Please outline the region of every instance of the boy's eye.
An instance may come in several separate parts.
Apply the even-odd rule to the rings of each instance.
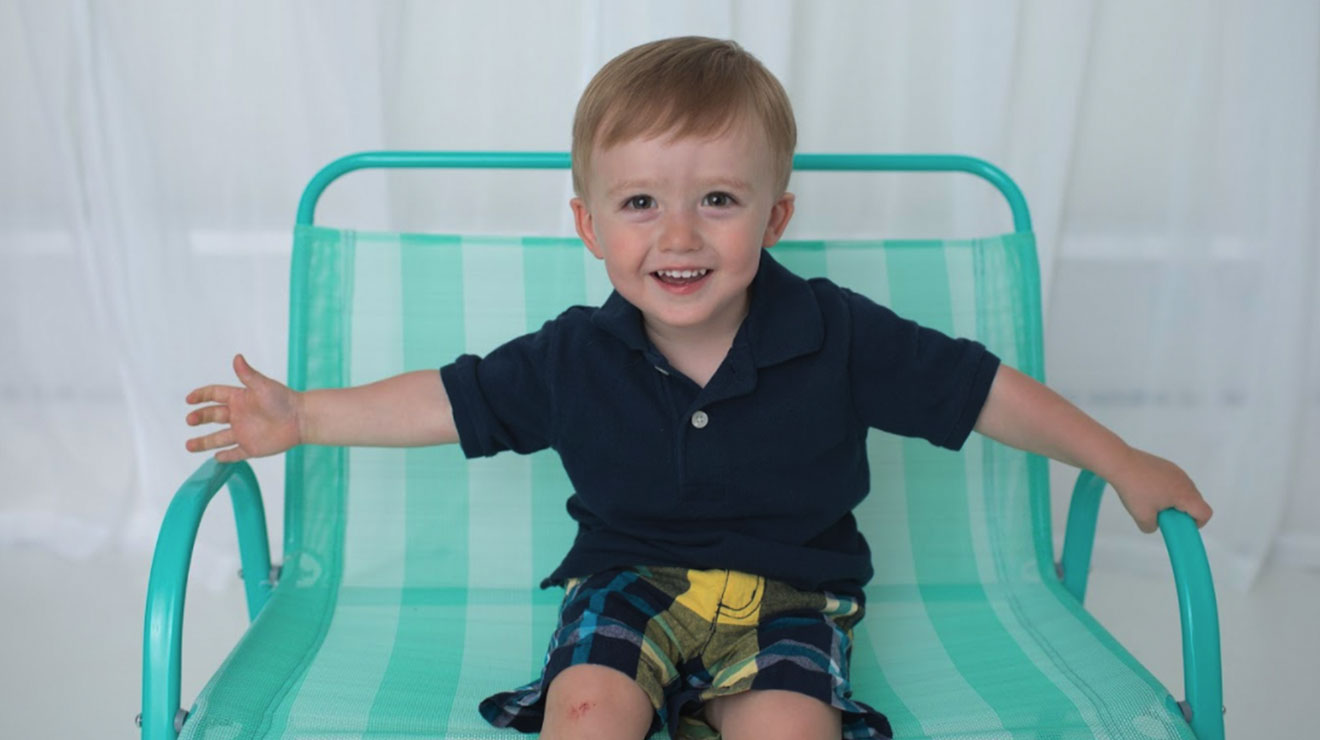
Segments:
[[[736,202],[732,195],[725,192],[713,192],[705,196],[702,201],[703,205],[719,208],[729,207],[735,204]]]
[[[648,195],[636,195],[630,197],[625,201],[624,206],[626,209],[637,210],[645,210],[654,206],[654,199]]]

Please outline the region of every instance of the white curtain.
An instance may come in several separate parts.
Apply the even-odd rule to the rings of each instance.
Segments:
[[[1320,446],[1320,328],[1316,321],[1320,229],[1320,7],[1311,2],[1098,5],[1083,107],[1072,150],[1063,228],[1056,245],[1047,328],[1048,365],[1062,390],[1134,443],[1174,459],[1188,469],[1218,512],[1208,537],[1220,581],[1249,585],[1272,554],[1294,563],[1320,565],[1320,471],[1314,453]],[[1099,549],[1158,565],[1158,541],[1140,539],[1111,505]]]
[[[1309,0],[1143,2],[807,2],[318,2],[201,4],[11,0],[0,3],[0,302],[0,549],[39,546],[73,558],[92,558],[110,548],[150,549],[169,497],[201,459],[184,451],[183,395],[196,384],[230,381],[229,360],[238,350],[267,372],[284,374],[289,229],[301,187],[319,167],[342,154],[367,149],[565,150],[576,97],[600,64],[634,44],[679,33],[734,37],[784,81],[795,104],[802,152],[962,152],[986,158],[1010,172],[1028,196],[1041,249],[1050,383],[1128,439],[1187,467],[1219,514],[1206,534],[1220,579],[1246,587],[1270,557],[1320,567],[1320,464],[1309,452],[1320,448],[1320,328],[1316,321],[1320,189],[1320,7]],[[317,220],[342,226],[571,234],[564,172],[414,174],[358,173],[329,189]],[[799,210],[790,235],[972,236],[1009,230],[1008,210],[993,189],[962,175],[796,175]],[[1142,568],[1166,568],[1157,538],[1141,538],[1111,498],[1102,517],[1097,559]],[[228,577],[237,563],[224,502],[204,523],[194,567],[213,578]],[[278,459],[256,462],[278,551],[283,471]],[[1071,478],[1056,468],[1055,522],[1060,527]]]

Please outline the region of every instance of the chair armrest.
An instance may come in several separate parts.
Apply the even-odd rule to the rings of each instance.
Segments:
[[[1179,604],[1184,664],[1184,684],[1187,697],[1184,712],[1199,740],[1224,740],[1221,648],[1216,597],[1211,573],[1203,542],[1194,520],[1187,513],[1167,508],[1158,515],[1158,523],[1172,563]]]
[[[1057,567],[1058,574],[1066,589],[1076,597],[1079,603],[1083,603],[1086,589],[1101,496],[1107,484],[1103,479],[1088,470],[1082,470],[1076,481],[1069,507],[1062,555]]]
[[[142,736],[147,740],[173,740],[182,727],[183,713],[180,706],[181,645],[184,603],[191,558],[202,515],[221,486],[228,486],[233,504],[250,619],[254,619],[264,605],[272,588],[269,548],[263,505],[255,475],[247,462],[220,463],[211,457],[178,490],[166,512],[154,551],[146,599],[143,651]]]
[[[1199,740],[1224,740],[1221,654],[1217,607],[1213,581],[1203,542],[1194,520],[1182,511],[1167,509],[1159,513],[1157,520],[1172,564],[1179,605],[1183,652],[1184,683],[1187,701],[1178,705]],[[1082,471],[1076,483],[1070,505],[1063,549],[1058,571],[1065,588],[1082,603],[1084,598],[1101,495],[1108,483],[1089,471]]]

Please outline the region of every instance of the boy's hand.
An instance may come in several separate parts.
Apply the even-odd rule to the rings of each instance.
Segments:
[[[1120,472],[1110,480],[1124,506],[1143,532],[1150,533],[1158,529],[1157,516],[1163,509],[1174,508],[1189,514],[1196,522],[1198,527],[1204,526],[1214,512],[1184,471],[1172,462],[1135,448],[1129,448],[1129,452]]]
[[[210,385],[189,392],[186,401],[191,404],[210,402],[216,403],[193,411],[185,418],[190,427],[205,423],[229,424],[229,426],[211,434],[187,440],[186,446],[189,451],[201,451],[223,447],[215,456],[219,462],[230,462],[280,453],[301,443],[301,395],[284,385],[261,374],[249,366],[241,355],[236,355],[232,366],[243,387]]]

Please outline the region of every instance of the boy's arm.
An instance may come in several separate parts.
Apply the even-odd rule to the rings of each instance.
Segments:
[[[230,425],[211,434],[189,440],[186,448],[195,452],[223,447],[215,456],[221,463],[280,453],[298,444],[377,446],[419,446],[458,442],[451,407],[438,370],[425,370],[406,373],[359,387],[316,390],[300,393],[255,371],[241,355],[235,357],[234,369],[243,387],[214,385],[196,389],[187,396],[188,403],[216,403],[187,414],[187,424],[218,423]]]
[[[302,394],[302,442],[309,444],[347,446],[411,447],[455,443],[458,439],[450,403],[437,368],[405,373],[362,386],[339,389],[312,390]]]
[[[1155,532],[1158,512],[1171,507],[1188,513],[1201,527],[1210,519],[1212,511],[1188,476],[1176,464],[1127,445],[1116,435],[1050,389],[1014,369],[1001,365],[974,428],[978,432],[1015,448],[1037,453],[1095,473],[1113,485],[1126,509],[1143,532]]]

